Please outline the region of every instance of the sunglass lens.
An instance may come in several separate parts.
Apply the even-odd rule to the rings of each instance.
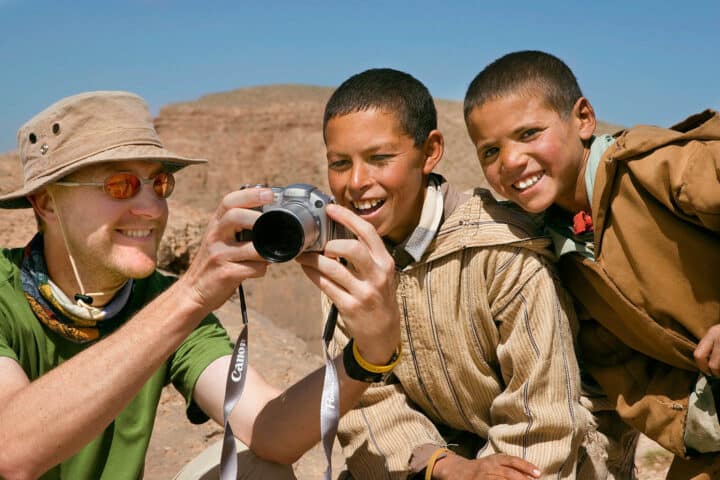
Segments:
[[[166,172],[162,172],[155,176],[153,184],[153,188],[157,195],[163,198],[168,198],[173,191],[175,184],[174,176],[170,173]]]
[[[139,190],[141,186],[141,181],[137,176],[126,173],[119,173],[106,178],[104,186],[105,190],[112,198],[119,199],[127,199],[133,197]]]

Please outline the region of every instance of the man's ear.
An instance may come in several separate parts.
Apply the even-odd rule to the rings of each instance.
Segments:
[[[47,189],[42,189],[28,196],[27,198],[36,214],[45,224],[52,223],[56,221],[55,205],[52,196],[48,193]]]
[[[585,142],[590,140],[596,129],[596,118],[594,110],[588,99],[585,97],[580,97],[575,104],[572,111],[572,115],[578,126],[578,131],[582,140]]]
[[[423,152],[425,156],[425,159],[423,167],[423,173],[428,176],[434,169],[441,159],[444,152],[444,138],[442,134],[439,130],[432,130],[428,135],[423,145]]]

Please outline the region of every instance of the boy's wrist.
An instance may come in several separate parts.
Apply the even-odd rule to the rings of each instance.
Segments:
[[[360,356],[368,362],[375,365],[386,365],[390,363],[398,352],[399,345],[399,341],[394,342],[394,344],[380,345],[373,345],[363,344],[354,339],[355,348]]]
[[[360,331],[355,331],[352,336],[357,349],[361,356],[370,363],[377,365],[386,365],[397,352],[400,341],[400,318],[390,320],[391,326],[380,331],[371,333]]]
[[[373,383],[382,381],[388,376],[399,361],[401,353],[401,346],[397,345],[397,350],[390,356],[389,361],[379,364],[374,364],[365,359],[359,351],[352,338],[343,351],[343,362],[344,368],[348,376],[353,379],[368,383]]]
[[[427,467],[425,479],[427,480],[435,478],[438,479],[445,478],[445,468],[448,463],[447,459],[453,455],[452,451],[446,448],[440,448],[434,453],[429,462]]]

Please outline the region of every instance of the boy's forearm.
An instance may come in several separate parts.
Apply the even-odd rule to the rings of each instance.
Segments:
[[[80,353],[19,390],[3,403],[0,414],[0,477],[11,477],[4,472],[27,472],[29,477],[36,477],[74,454],[100,434],[132,399],[157,369],[170,355],[206,314],[195,306],[183,301],[183,296],[170,290],[162,294],[115,333]]]
[[[256,454],[268,460],[288,464],[293,463],[320,440],[320,405],[325,371],[324,367],[315,371],[290,387],[278,396],[267,403],[257,416],[252,428],[250,447]],[[340,415],[344,415],[354,406],[370,384],[351,379],[345,372],[341,355],[334,360],[338,375],[340,398]]]

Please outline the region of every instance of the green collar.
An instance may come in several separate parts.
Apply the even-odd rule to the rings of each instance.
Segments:
[[[546,211],[546,232],[552,239],[557,259],[568,253],[577,253],[594,261],[594,240],[592,231],[576,235],[573,230],[573,214],[567,212],[556,206],[553,206]],[[595,177],[601,159],[606,150],[616,141],[611,135],[602,135],[591,139],[590,152],[587,161],[584,178],[589,203],[592,204]]]
[[[587,195],[589,204],[592,205],[595,178],[598,166],[605,151],[615,142],[615,138],[609,135],[602,135],[598,137],[592,137],[591,142],[590,151],[587,162],[584,177]]]

